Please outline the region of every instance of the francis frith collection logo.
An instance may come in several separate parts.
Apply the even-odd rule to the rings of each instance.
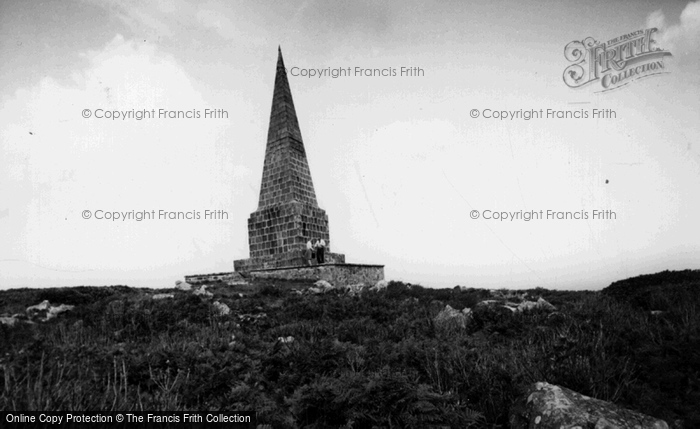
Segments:
[[[566,85],[572,88],[580,88],[594,83],[600,85],[600,90],[594,92],[604,92],[617,89],[639,79],[668,72],[663,59],[672,54],[657,45],[654,37],[657,32],[657,28],[649,28],[622,35],[603,43],[597,41],[591,37],[586,38],[580,41],[573,41],[566,45],[564,54],[566,59],[572,63],[564,70],[563,79]]]

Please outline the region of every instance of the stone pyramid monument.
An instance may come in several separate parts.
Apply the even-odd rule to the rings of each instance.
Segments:
[[[248,238],[250,258],[234,261],[234,273],[222,273],[186,276],[187,282],[194,283],[215,280],[221,281],[241,275],[247,277],[317,280],[321,279],[331,281],[336,284],[371,283],[383,279],[383,265],[346,264],[344,255],[331,252],[332,242],[329,232],[328,215],[318,205],[311,174],[282,55],[281,49],[278,49],[277,66],[258,206],[248,219]],[[326,241],[325,263],[320,265],[307,260],[305,253],[307,241],[314,238]]]
[[[247,271],[264,268],[274,268],[290,266],[301,266],[305,264],[304,253],[307,241],[314,238],[322,239],[327,243],[325,259],[328,263],[344,263],[344,255],[331,253],[328,217],[325,211],[318,206],[312,179],[280,48],[278,52],[277,67],[259,200],[257,210],[251,214],[248,220],[250,259],[234,261],[234,271]]]

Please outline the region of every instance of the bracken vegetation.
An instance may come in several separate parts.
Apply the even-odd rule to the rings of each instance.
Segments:
[[[301,284],[268,281],[247,286],[210,285],[214,298],[201,297],[185,291],[136,289],[123,286],[0,290],[0,314],[24,313],[27,307],[48,299],[52,304],[76,305],[74,309],[45,322],[0,325],[0,410],[125,410],[256,410],[259,422],[277,428],[461,427],[507,428],[509,408],[531,382],[546,381],[666,420],[673,427],[700,428],[700,271],[658,273],[617,282],[601,292],[571,292],[536,289],[528,291],[530,298],[542,297],[557,307],[555,313],[538,310],[516,313],[498,306],[475,306],[482,300],[494,298],[492,292],[480,289],[432,289],[391,281],[387,289],[353,296],[337,291],[317,295],[293,293]],[[437,325],[433,319],[448,304],[456,309],[474,308],[467,327]],[[232,313],[221,316],[213,302],[226,303]],[[153,293],[173,293],[175,298],[154,300]]]

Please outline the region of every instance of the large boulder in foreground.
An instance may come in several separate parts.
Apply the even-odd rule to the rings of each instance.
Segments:
[[[669,429],[668,423],[661,420],[630,410],[619,407],[612,403],[588,397],[563,387],[558,386],[543,382],[539,382],[532,385],[524,395],[518,399],[511,410],[510,419],[511,429],[557,429],[564,428],[571,429],[575,428],[614,429]]]

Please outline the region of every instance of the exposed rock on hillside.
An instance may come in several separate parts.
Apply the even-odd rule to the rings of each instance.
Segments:
[[[187,291],[188,291],[192,290],[192,286],[190,283],[184,282],[180,280],[177,280],[175,283],[175,287],[180,290]]]
[[[532,384],[525,394],[516,401],[516,405],[511,409],[510,422],[512,429],[549,429],[572,428],[618,429],[668,429],[667,422],[630,410],[619,407],[612,403],[588,397],[563,387],[558,386],[543,382]]]
[[[370,288],[370,290],[377,291],[384,289],[386,289],[388,285],[388,281],[384,280],[379,280],[375,285]]]
[[[73,305],[69,305],[63,304],[56,306],[51,305],[48,300],[45,300],[39,304],[31,306],[26,309],[27,316],[31,319],[36,318],[41,318],[42,321],[47,321],[55,317],[59,314],[71,310],[75,307]]]
[[[555,311],[556,307],[540,297],[537,301],[523,301],[519,303],[511,302],[508,301],[504,302],[500,300],[485,300],[478,303],[477,306],[499,306],[507,309],[513,312],[520,312],[532,310],[538,310]]]
[[[446,307],[434,318],[434,322],[437,327],[442,328],[456,327],[458,328],[465,329],[471,312],[470,308],[466,308],[461,311],[454,309],[450,305],[446,305]]]
[[[359,284],[354,284],[345,286],[345,290],[349,295],[354,296],[360,294],[364,290],[365,290],[367,286],[366,285],[362,283],[357,283]]]
[[[231,311],[229,306],[224,303],[222,303],[217,301],[212,304],[216,308],[217,312],[220,316],[224,316],[229,315]]]
[[[521,293],[516,291],[504,290],[490,290],[489,292],[492,297],[500,299],[509,300],[517,300],[522,301],[528,299],[528,293],[526,292]]]
[[[315,288],[321,288],[319,289],[323,292],[333,289],[333,286],[327,281],[323,280],[319,280],[314,283]]]
[[[151,299],[158,300],[166,299],[170,299],[174,298],[174,294],[170,293],[168,294],[154,294]]]
[[[20,319],[15,316],[12,316],[8,317],[0,317],[0,324],[6,325],[9,326],[14,326],[19,320]]]
[[[195,295],[205,297],[212,297],[213,295],[213,293],[206,291],[206,286],[204,285],[199,288],[201,289],[194,290],[193,293]]]
[[[536,301],[524,301],[517,306],[516,311],[524,311],[536,309],[552,311],[557,310],[554,306],[542,298],[541,297]]]

